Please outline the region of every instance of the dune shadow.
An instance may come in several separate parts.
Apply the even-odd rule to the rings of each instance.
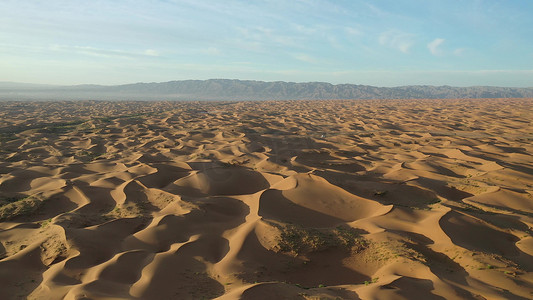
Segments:
[[[149,166],[153,167],[157,169],[156,173],[146,175],[138,178],[141,183],[147,187],[152,188],[157,188],[161,189],[174,181],[178,179],[186,176],[189,174],[190,170],[166,164],[160,163],[154,163]]]
[[[245,135],[255,147],[262,147],[272,149],[267,153],[266,153],[270,161],[279,164],[286,164],[289,158],[300,154],[303,149],[320,149],[324,148],[329,149],[336,149],[331,144],[320,142],[309,136],[303,136],[292,134],[282,134],[275,132],[273,132],[267,136],[263,135],[264,134],[250,133]]]
[[[0,288],[0,299],[28,299],[30,294],[42,283],[43,279],[44,266],[34,265],[36,266],[31,266],[24,263],[24,260],[8,260],[6,261],[0,261],[0,282],[2,282],[2,288]]]
[[[515,171],[527,174],[533,174],[533,168],[527,166],[522,164],[511,163],[511,162],[499,159],[493,157],[489,157],[482,154],[476,153],[471,152],[473,151],[465,151],[465,154],[473,157],[485,160],[490,162],[494,162],[501,166],[505,168],[511,169]],[[530,155],[530,153],[524,152],[526,150],[522,148],[515,148],[509,147],[510,152],[507,154],[517,153],[525,155]],[[518,149],[522,149],[518,151]],[[499,147],[501,146],[496,146]]]
[[[190,163],[195,168],[201,169],[185,177],[181,178],[165,187],[164,190],[168,192],[182,196],[200,197],[224,195],[239,195],[252,194],[270,187],[270,184],[261,173],[255,171],[245,167],[224,165],[218,162],[210,162],[206,163],[198,163],[194,164]]]
[[[384,179],[341,172],[337,172],[324,170],[325,171],[315,171],[314,174],[318,175],[334,185],[338,186],[351,193],[360,197],[378,202],[384,205],[388,205],[392,204],[398,206],[422,209],[428,208],[432,204],[439,202],[438,193],[431,189],[424,189],[413,185],[409,185],[399,181],[395,181]]]
[[[473,194],[450,187],[446,181],[433,179],[425,177],[421,177],[417,179],[416,178],[416,182],[425,187],[431,190],[440,196],[448,200],[455,201],[457,202],[465,198],[473,196]]]
[[[349,268],[343,264],[343,260],[352,254],[345,249],[332,248],[321,251],[309,253],[303,256],[294,256],[267,249],[261,244],[256,233],[252,232],[246,237],[237,257],[242,263],[238,275],[244,282],[284,282],[294,284],[306,288],[315,288],[323,285],[328,286],[347,284],[358,284],[370,279],[369,277],[353,269]]]
[[[519,239],[515,236],[511,234],[491,228],[475,218],[453,211],[445,214],[439,221],[439,225],[451,240],[455,244],[472,251],[488,252],[505,256],[515,256],[522,252],[517,248],[515,244]]]
[[[306,227],[331,227],[345,222],[344,220],[313,210],[306,208],[295,203],[283,196],[282,191],[278,190],[271,189],[264,191],[260,198],[258,215],[266,219],[270,219],[292,224],[297,224]]]
[[[11,172],[9,174],[15,176],[5,180],[0,184],[0,193],[7,195],[19,193],[32,190],[31,184],[34,179],[41,178],[46,178],[50,176],[47,174],[31,170],[22,170],[24,169]]]
[[[305,300],[308,299],[335,299],[356,300],[360,299],[356,293],[343,288],[325,288],[317,290],[313,290],[305,289],[292,284],[269,282],[256,285],[245,290],[240,297],[241,300],[260,300],[283,299]]]
[[[410,277],[405,276],[395,280],[388,284],[380,287],[381,292],[386,291],[387,297],[391,299],[394,299],[398,297],[402,297],[399,299],[418,299],[441,300],[446,300],[446,298],[437,295],[432,293],[434,289],[434,285],[432,281],[428,279],[421,279]]]
[[[165,254],[155,258],[148,267],[150,267],[150,278],[148,285],[144,286],[139,293],[140,298],[145,299],[199,299],[206,298],[210,299],[215,298],[224,294],[225,290],[224,286],[219,282],[208,275],[205,263],[197,259],[198,251],[205,250],[209,245],[202,244],[199,240],[183,246],[174,253],[169,255]]]
[[[244,223],[250,211],[249,206],[236,199],[225,197],[209,197],[197,199],[193,198],[183,200],[199,207],[184,215],[177,215],[169,214],[160,219],[157,224],[148,227],[127,238],[124,242],[123,247],[130,250],[145,250],[155,252],[164,252],[168,250],[172,244],[185,242],[195,235],[200,235],[200,238],[209,236],[212,237],[221,237],[223,232],[229,229],[234,228]],[[222,254],[217,255],[213,254],[216,257],[222,258],[230,249],[225,249]]]
[[[7,250],[6,249],[2,243],[0,243],[0,260],[4,259],[5,258],[7,254]]]

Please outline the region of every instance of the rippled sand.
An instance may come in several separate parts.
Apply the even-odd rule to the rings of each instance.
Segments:
[[[533,297],[533,99],[485,99],[477,100],[286,101],[272,102],[0,102],[0,299],[330,299],[527,299]]]

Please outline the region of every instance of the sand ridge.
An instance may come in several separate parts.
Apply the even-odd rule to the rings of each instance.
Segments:
[[[68,102],[0,102],[0,298],[5,299],[463,299],[530,299],[533,295],[533,123],[533,99],[460,99],[452,100],[265,101],[257,102],[108,102],[90,101]]]

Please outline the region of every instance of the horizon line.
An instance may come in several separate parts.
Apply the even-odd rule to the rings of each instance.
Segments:
[[[297,84],[320,83],[329,84],[333,86],[347,85],[364,86],[382,88],[417,87],[415,86],[426,87],[441,87],[464,88],[482,87],[503,88],[509,88],[532,89],[533,86],[510,86],[488,85],[480,85],[460,86],[445,84],[440,85],[424,84],[414,84],[390,86],[385,86],[351,83],[334,83],[323,81],[304,81],[298,82],[294,81],[274,80],[271,81],[267,80],[243,79],[231,78],[210,78],[208,79],[185,79],[162,81],[142,81],[118,84],[102,84],[90,83],[68,84],[33,83],[33,82],[4,81],[0,81],[0,84],[30,85],[54,87],[65,87],[88,86],[97,86],[108,87],[141,84],[156,84],[174,82],[197,81],[207,81],[222,80],[235,81],[248,82],[271,83],[279,83],[277,82]]]

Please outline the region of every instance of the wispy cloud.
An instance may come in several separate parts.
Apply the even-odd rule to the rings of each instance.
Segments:
[[[296,40],[300,40],[296,36],[292,36],[284,34],[281,34],[277,31],[271,28],[267,28],[260,26],[251,28],[237,27],[236,29],[240,34],[240,38],[238,39],[245,43],[258,44],[262,45],[264,47],[268,45],[278,47],[294,47],[298,45]]]
[[[293,55],[294,58],[301,61],[314,64],[318,63],[318,59],[310,55],[303,53],[298,53]]]
[[[351,36],[359,36],[363,34],[360,30],[352,27],[345,27],[344,29],[347,34]]]
[[[151,49],[146,49],[144,52],[145,55],[150,56],[159,56],[159,52],[157,50]]]
[[[206,49],[202,50],[202,52],[208,55],[216,56],[214,55],[220,55],[221,51],[218,48],[214,47],[209,47]]]
[[[365,3],[366,7],[374,14],[381,17],[385,15],[386,15],[385,11],[384,11],[376,6],[369,3]]]
[[[72,54],[76,54],[104,58],[114,58],[131,59],[139,57],[155,57],[159,56],[159,51],[152,49],[147,49],[143,51],[129,51],[117,49],[107,49],[88,46],[70,45],[61,45],[55,44],[45,48],[41,49],[54,52],[63,52]]]
[[[291,26],[294,30],[295,32],[299,34],[310,35],[316,34],[319,30],[320,29],[316,27],[306,26],[299,24],[292,24],[292,26]]]
[[[437,38],[432,41],[433,42],[428,43],[428,45],[427,46],[431,54],[436,55],[438,55],[442,54],[442,51],[438,48],[444,43],[445,39],[441,38]]]
[[[60,45],[54,44],[49,47],[49,50],[57,52],[66,52],[74,54],[80,54],[89,56],[100,57],[126,58],[130,58],[134,55],[125,51],[113,49],[105,49],[87,46],[80,46]]]
[[[404,53],[408,53],[413,44],[413,35],[397,30],[391,30],[382,33],[379,37],[379,44],[390,47],[398,50]]]
[[[453,53],[455,54],[453,55],[459,56],[463,55],[466,50],[465,48],[458,48],[456,49],[455,49]]]

